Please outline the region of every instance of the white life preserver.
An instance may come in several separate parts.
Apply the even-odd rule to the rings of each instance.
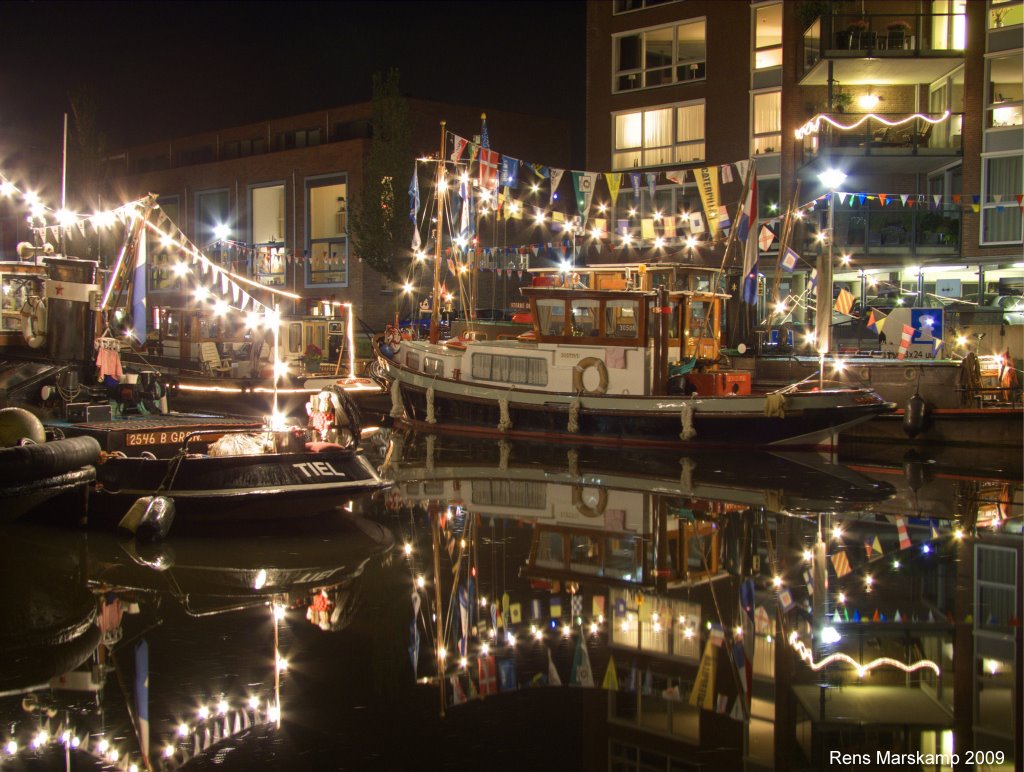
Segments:
[[[44,344],[46,339],[47,311],[45,301],[41,298],[30,298],[21,309],[22,321],[22,332],[24,340],[29,347],[34,349],[39,348]]]
[[[573,368],[573,388],[576,394],[580,394],[601,395],[606,393],[609,382],[609,377],[607,368],[603,360],[594,357],[587,357],[579,361]],[[585,388],[583,381],[585,371],[592,367],[596,368],[598,375],[599,381],[596,389],[589,390]]]

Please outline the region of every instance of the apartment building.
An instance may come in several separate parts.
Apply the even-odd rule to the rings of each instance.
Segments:
[[[759,321],[769,320],[778,300],[791,299],[785,313],[774,320],[810,321],[813,315],[805,303],[810,275],[829,246],[829,191],[819,176],[830,168],[845,174],[836,189],[832,242],[835,286],[850,290],[859,305],[1012,304],[1023,291],[1021,194],[1024,189],[1024,127],[1022,123],[1022,4],[1016,0],[967,2],[960,0],[861,2],[702,2],[698,0],[615,0],[588,4],[587,168],[655,176],[657,188],[636,194],[625,185],[618,195],[612,221],[661,215],[701,211],[693,169],[755,161],[760,221],[767,222],[777,238],[760,256]],[[796,204],[805,215],[789,241],[801,258],[791,271],[778,260],[781,215]],[[696,250],[679,248],[677,255],[717,265],[722,255],[721,242],[702,241]],[[733,208],[741,195],[740,179],[721,180],[721,202]]]
[[[124,201],[156,192],[161,211],[215,262],[262,285],[297,293],[302,300],[282,304],[283,313],[321,314],[324,301],[350,302],[369,329],[380,330],[397,315],[414,315],[412,295],[364,264],[352,243],[349,216],[362,191],[365,162],[372,139],[372,103],[365,102],[127,148],[108,156],[105,170],[111,198]],[[507,153],[565,164],[569,155],[569,130],[565,121],[487,109],[488,135]],[[446,121],[448,131],[468,137],[481,134],[481,108],[408,99],[415,157],[437,157],[440,139],[440,121]],[[149,306],[157,315],[191,307],[187,281],[173,271],[178,256],[155,240],[149,245]],[[404,212],[415,158],[409,157],[408,176],[393,183],[398,208]],[[425,199],[431,198],[433,167],[422,166],[419,177]],[[493,274],[481,272],[480,298],[489,298]],[[413,272],[422,281],[421,298],[429,292],[429,271]]]

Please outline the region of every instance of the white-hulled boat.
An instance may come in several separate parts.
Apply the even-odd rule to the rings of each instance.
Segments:
[[[722,301],[729,296],[708,289],[714,282],[701,281],[696,271],[673,286],[655,290],[582,288],[570,277],[563,282],[540,276],[523,293],[531,305],[533,331],[509,340],[463,339],[442,344],[385,336],[374,342],[385,377],[392,381],[392,416],[416,428],[495,435],[526,439],[668,447],[687,446],[810,448],[831,444],[839,431],[895,408],[868,388],[827,388],[817,379],[763,394],[750,393],[750,373],[724,369],[718,364]]]

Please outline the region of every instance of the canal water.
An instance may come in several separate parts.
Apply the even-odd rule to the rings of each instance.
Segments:
[[[0,763],[3,769],[144,769],[144,749],[154,769],[595,769],[625,770],[886,768],[1013,769],[1021,760],[1021,662],[1022,480],[1020,459],[974,450],[928,454],[880,445],[845,445],[836,456],[743,453],[682,455],[468,440],[381,431],[366,450],[394,485],[376,495],[340,501],[330,511],[290,511],[272,528],[242,523],[216,532],[172,532],[163,543],[145,544],[111,533],[27,524],[3,528],[0,590],[6,611],[0,631]]]

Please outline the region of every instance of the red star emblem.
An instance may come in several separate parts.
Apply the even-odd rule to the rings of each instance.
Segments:
[[[61,285],[55,285],[55,296],[59,296],[63,294],[64,287]]]

